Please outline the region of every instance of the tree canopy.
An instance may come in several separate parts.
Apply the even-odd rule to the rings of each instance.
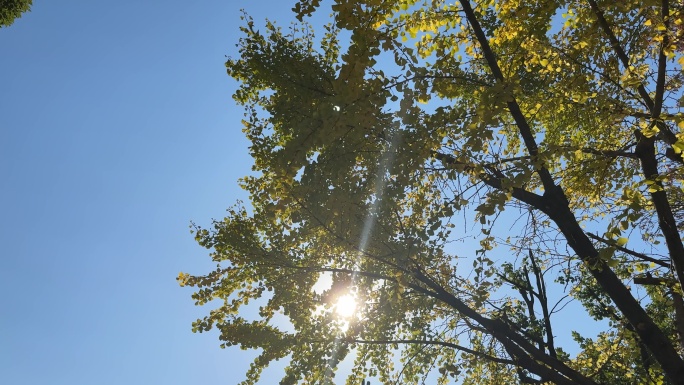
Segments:
[[[22,13],[29,11],[33,0],[0,0],[0,27],[7,27],[13,24],[16,18],[20,18]]]
[[[440,0],[336,0],[324,6],[317,0],[301,0],[292,8],[297,21],[284,29],[272,21],[261,26],[245,14],[239,57],[227,61],[228,74],[241,84],[233,98],[245,107],[243,130],[250,140],[255,173],[240,180],[250,195],[250,205],[237,204],[209,228],[194,227],[197,241],[210,250],[217,269],[203,275],[179,274],[180,285],[197,287],[195,303],[215,307],[193,324],[193,331],[219,330],[221,345],[260,351],[243,384],[256,384],[263,369],[274,360],[289,359],[281,384],[357,383],[368,376],[383,384],[418,384],[427,379],[442,384],[684,384],[684,305],[683,186],[684,114],[683,76],[684,10],[681,1],[535,0],[444,1]],[[355,297],[356,310],[345,318],[336,309],[340,296]],[[345,357],[355,362],[349,378],[335,378],[336,367]],[[329,24],[315,33],[311,15],[329,15]]]

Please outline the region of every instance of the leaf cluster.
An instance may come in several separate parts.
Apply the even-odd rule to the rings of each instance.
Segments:
[[[250,140],[255,174],[240,181],[250,195],[250,211],[238,204],[210,229],[194,228],[198,243],[209,249],[218,269],[205,275],[180,274],[180,285],[199,287],[193,297],[197,304],[220,304],[192,326],[197,332],[218,328],[223,345],[262,350],[243,384],[256,384],[262,371],[273,359],[290,359],[281,384],[333,383],[338,365],[345,358],[354,362],[347,384],[372,376],[382,383],[471,383],[598,384],[683,383],[684,315],[681,292],[684,270],[682,190],[683,144],[681,27],[684,11],[673,1],[543,1],[339,0],[332,2],[331,21],[318,36],[307,18],[324,6],[318,1],[299,1],[293,10],[299,22],[284,30],[271,21],[260,28],[245,14],[239,57],[226,62],[228,74],[241,84],[233,97],[246,108],[242,129]],[[358,313],[343,320],[334,310],[337,297],[354,294]],[[569,325],[558,320],[574,312],[587,322]]]

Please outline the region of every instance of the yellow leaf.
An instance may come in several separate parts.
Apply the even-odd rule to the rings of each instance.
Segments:
[[[679,154],[683,152],[684,150],[684,141],[682,141],[680,140],[673,144],[672,147],[676,154]]]
[[[616,241],[617,246],[623,246],[628,242],[628,238],[624,237],[619,237]]]
[[[655,126],[648,126],[644,128],[641,129],[642,134],[646,137],[649,138],[653,137],[655,135],[660,131],[659,128],[654,125]]]
[[[652,25],[652,21],[649,19],[643,24],[647,26],[648,26]]]

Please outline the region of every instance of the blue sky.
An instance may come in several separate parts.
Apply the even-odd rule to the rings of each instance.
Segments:
[[[244,8],[256,19],[290,20],[291,1],[146,1],[35,1],[32,10],[8,28],[0,28],[0,216],[0,382],[10,384],[161,384],[234,383],[243,378],[251,355],[239,350],[220,350],[216,334],[191,334],[191,322],[208,310],[194,307],[189,291],[179,288],[174,278],[182,271],[201,273],[212,267],[206,251],[195,244],[187,226],[192,219],[203,225],[221,216],[236,199],[246,197],[235,181],[249,172],[251,164],[240,123],[242,111],[230,98],[236,84],[225,74],[225,55],[236,55],[240,9]]]

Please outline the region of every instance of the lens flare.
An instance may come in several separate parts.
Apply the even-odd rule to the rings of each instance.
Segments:
[[[355,313],[357,305],[355,297],[352,295],[342,295],[337,301],[335,309],[336,313],[340,316],[344,318],[349,318]]]

